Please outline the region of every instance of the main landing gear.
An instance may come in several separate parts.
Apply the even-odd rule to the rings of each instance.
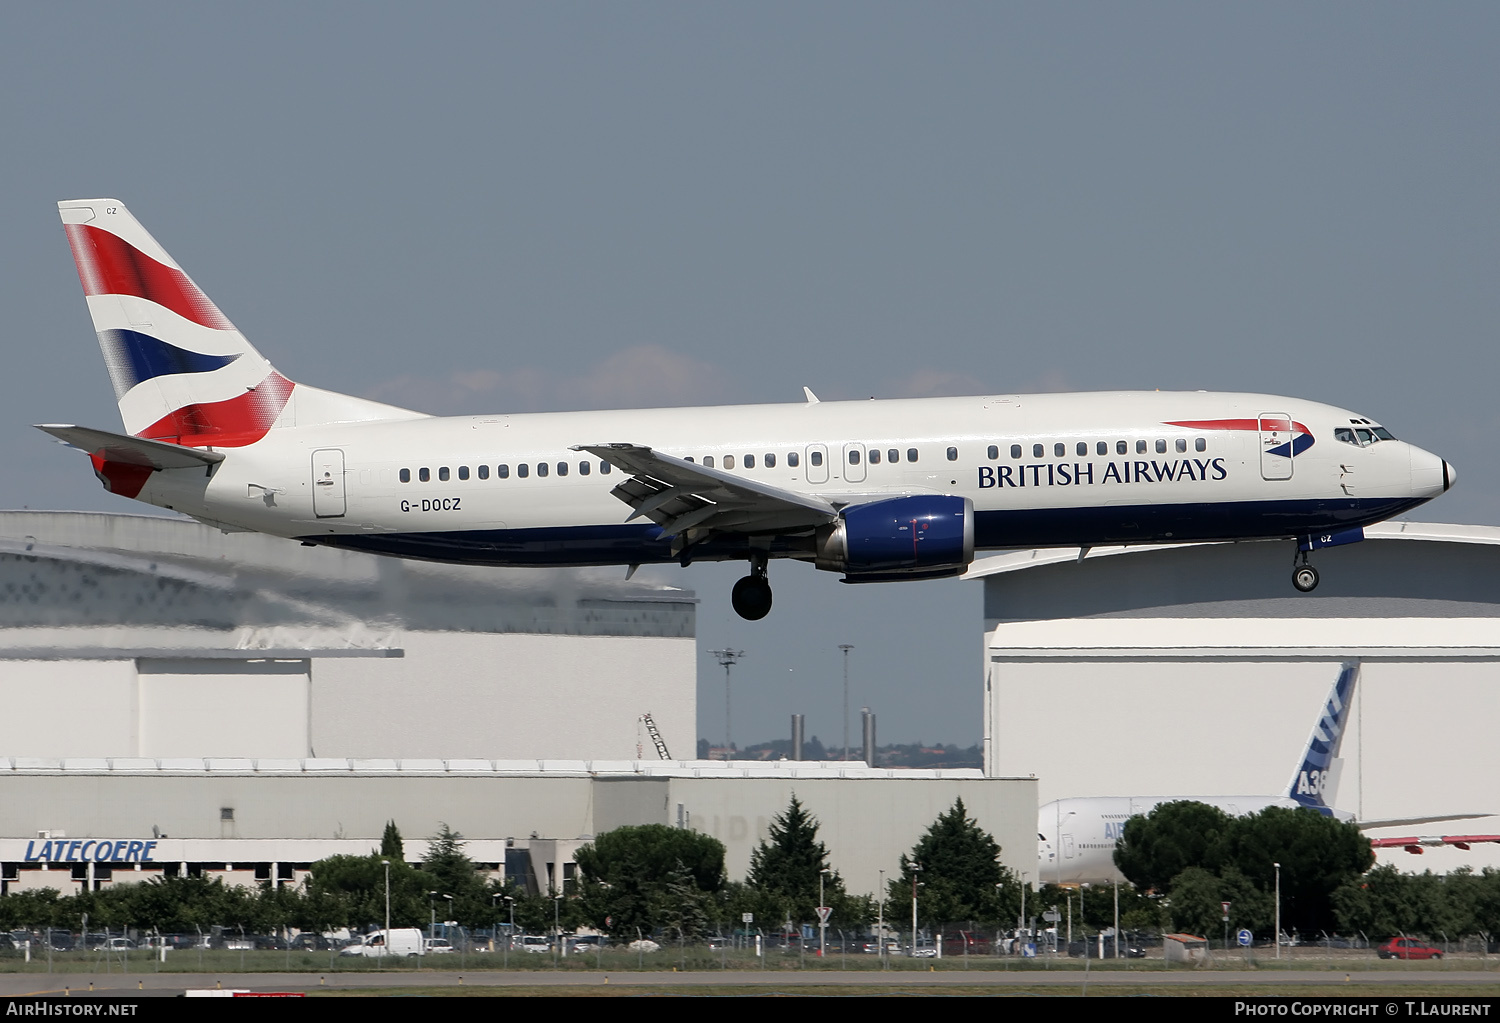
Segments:
[[[772,591],[767,578],[767,559],[764,555],[752,558],[750,574],[736,582],[731,593],[732,605],[737,614],[747,620],[756,621],[764,618],[771,610],[773,599]]]
[[[1316,588],[1319,582],[1319,574],[1316,568],[1309,563],[1309,552],[1299,550],[1294,566],[1292,581],[1295,588],[1302,593],[1310,592]]]

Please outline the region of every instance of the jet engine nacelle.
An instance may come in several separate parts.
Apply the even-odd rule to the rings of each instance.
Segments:
[[[822,570],[845,572],[846,583],[933,578],[960,574],[974,558],[974,517],[971,499],[953,496],[921,495],[855,505],[844,509],[838,520],[818,531],[816,566]]]

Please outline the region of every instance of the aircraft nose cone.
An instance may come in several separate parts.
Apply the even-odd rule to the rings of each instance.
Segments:
[[[1443,488],[1445,492],[1456,482],[1456,470],[1445,459],[1443,462]]]

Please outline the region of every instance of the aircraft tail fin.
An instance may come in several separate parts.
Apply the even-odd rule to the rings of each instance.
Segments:
[[[1288,786],[1287,797],[1302,805],[1328,814],[1332,810],[1342,763],[1339,754],[1360,669],[1360,662],[1353,661],[1344,663],[1311,733],[1301,761]]]
[[[255,443],[273,427],[337,422],[418,418],[421,414],[357,398],[300,386],[279,374],[117,199],[64,200],[58,206],[127,433],[186,446],[236,447]]]

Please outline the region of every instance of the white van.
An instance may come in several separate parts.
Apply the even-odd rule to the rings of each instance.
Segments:
[[[424,936],[420,928],[392,928],[387,943],[387,932],[383,930],[376,930],[364,936],[359,943],[350,945],[341,950],[340,955],[350,956],[380,957],[385,955],[404,956],[419,956],[425,954]]]

